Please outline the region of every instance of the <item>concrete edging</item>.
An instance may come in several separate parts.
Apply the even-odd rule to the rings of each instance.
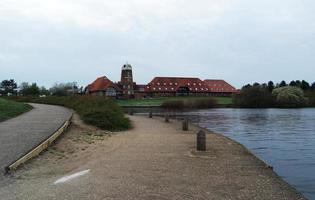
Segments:
[[[34,157],[38,155],[44,150],[50,146],[61,134],[65,132],[69,125],[70,125],[72,117],[73,117],[73,113],[72,113],[68,120],[66,120],[64,124],[59,128],[51,135],[34,148],[21,157],[17,160],[10,164],[9,166],[5,167],[5,173],[7,174],[15,170],[22,164],[23,164]]]

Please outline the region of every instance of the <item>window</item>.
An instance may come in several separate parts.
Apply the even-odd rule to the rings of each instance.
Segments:
[[[161,88],[158,89],[161,90]]]
[[[163,83],[163,85],[166,85],[166,83]]]
[[[193,83],[194,87],[196,84],[197,83]]]
[[[170,85],[173,85],[173,83],[170,83]]]
[[[199,88],[195,88],[196,92],[198,89]]]
[[[199,83],[199,87],[200,86],[203,84]]]
[[[205,89],[201,88],[202,91]]]
[[[156,90],[155,86],[153,89],[154,90]]]
[[[158,85],[160,85],[159,81],[157,84]]]
[[[115,89],[110,87],[111,88],[107,88],[106,92],[106,96],[116,96],[116,90]]]
[[[165,88],[165,90],[168,90],[168,88]]]
[[[174,88],[171,88],[171,90],[174,90]]]
[[[189,86],[190,86],[190,83],[186,84]]]
[[[174,84],[177,85],[177,83]]]

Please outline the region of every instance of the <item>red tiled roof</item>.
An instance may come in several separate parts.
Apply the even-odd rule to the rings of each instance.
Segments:
[[[190,92],[199,92],[197,93],[204,92],[209,92],[210,90],[206,84],[198,78],[194,78],[176,77],[155,77],[146,87],[146,91],[149,92],[175,92],[181,87],[185,87],[189,88]]]
[[[237,91],[238,90],[231,85],[225,81],[223,80],[214,80],[208,79],[203,82],[208,86],[211,91],[211,92],[218,93],[236,93]]]
[[[114,83],[105,76],[97,78],[94,82],[88,85],[87,88],[90,92],[103,91],[107,90],[107,88],[111,87],[117,89],[115,90],[122,90]]]

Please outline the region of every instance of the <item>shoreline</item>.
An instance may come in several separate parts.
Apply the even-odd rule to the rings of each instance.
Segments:
[[[247,148],[235,141],[220,134],[206,130],[208,152],[195,152],[195,146],[196,132],[201,128],[190,123],[190,130],[186,132],[181,130],[181,122],[173,119],[169,123],[165,123],[163,118],[157,117],[129,116],[135,128],[127,131],[106,134],[107,136],[100,139],[100,130],[82,123],[75,114],[72,124],[69,129],[56,144],[38,157],[27,164],[15,173],[9,183],[0,188],[0,193],[3,199],[23,199],[27,193],[30,199],[61,199],[67,197],[71,199],[149,199],[239,199],[305,199],[299,192],[266,166],[264,162],[252,154]],[[64,176],[74,174],[85,170],[90,170],[88,174],[58,186],[51,185]]]

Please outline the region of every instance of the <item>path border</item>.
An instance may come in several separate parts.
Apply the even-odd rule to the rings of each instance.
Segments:
[[[8,174],[14,171],[21,165],[28,161],[34,157],[39,155],[42,151],[49,147],[61,134],[65,132],[71,123],[71,120],[73,116],[73,112],[70,117],[60,126],[54,133],[44,140],[39,144],[24,155],[9,165],[5,167],[5,174]]]

